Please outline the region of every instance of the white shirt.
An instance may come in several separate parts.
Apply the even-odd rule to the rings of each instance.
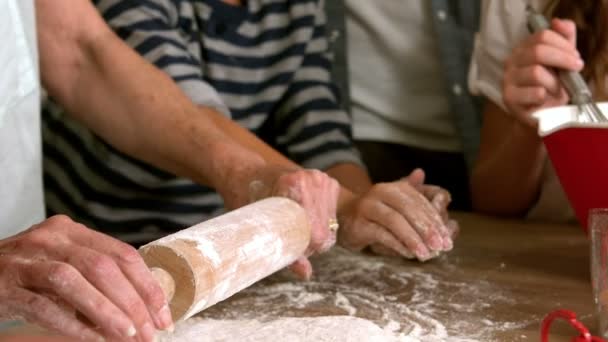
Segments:
[[[353,120],[353,135],[358,140],[368,140],[401,144],[440,151],[453,152],[462,151],[461,140],[456,127],[456,119],[450,108],[449,97],[442,69],[435,32],[432,23],[432,13],[429,2],[425,0],[388,0],[376,1],[346,0],[349,70]]]
[[[19,232],[44,219],[43,193],[41,161],[40,101],[34,4],[33,0],[0,0],[0,37],[2,37],[2,49],[0,49],[0,130],[0,238],[5,238]]]
[[[482,95],[494,102],[506,111],[502,96],[503,64],[513,49],[528,35],[525,6],[529,3],[540,12],[548,5],[548,0],[482,0],[482,14],[480,30],[476,38],[474,51],[469,74],[469,85],[472,93]],[[549,160],[547,160],[543,171],[541,190],[538,201],[529,212],[529,218],[557,221],[570,221],[575,219],[574,213],[561,186],[554,170]]]

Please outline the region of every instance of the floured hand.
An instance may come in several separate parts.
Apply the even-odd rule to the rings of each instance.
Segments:
[[[311,255],[324,252],[330,249],[336,242],[336,233],[329,230],[330,219],[336,218],[336,209],[340,188],[338,182],[321,171],[301,169],[287,169],[282,167],[268,168],[268,173],[264,174],[250,184],[250,193],[252,201],[270,196],[280,196],[289,198],[299,203],[307,212],[312,228],[310,245],[305,255],[296,261],[290,268],[301,278],[308,279],[312,276],[312,267],[307,257]]]
[[[21,319],[58,333],[84,340],[101,340],[105,338],[123,341],[152,341],[157,329],[166,329],[172,325],[171,315],[162,290],[135,249],[128,245],[78,224],[64,216],[54,216],[16,236],[0,241],[0,320]]]
[[[449,219],[447,208],[451,200],[449,193],[445,190],[439,187],[424,184],[424,173],[420,170],[416,170],[406,178],[390,183],[380,183],[375,185],[366,193],[352,201],[340,215],[341,228],[339,234],[339,241],[344,247],[355,250],[359,250],[369,246],[375,251],[383,254],[400,255],[407,258],[417,258],[423,261],[434,257],[445,251],[451,250],[453,246],[453,238],[457,234],[458,226],[456,222]]]

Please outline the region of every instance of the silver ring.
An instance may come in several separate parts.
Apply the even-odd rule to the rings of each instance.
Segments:
[[[335,218],[331,218],[330,220],[329,218],[328,227],[329,231],[333,233],[336,233],[339,228],[339,224],[337,219]]]

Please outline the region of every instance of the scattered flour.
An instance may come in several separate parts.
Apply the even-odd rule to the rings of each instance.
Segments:
[[[195,342],[204,340],[210,342],[224,342],[228,341],[251,342],[285,341],[296,342],[397,342],[402,341],[392,332],[381,328],[371,321],[351,316],[328,316],[322,317],[284,318],[266,322],[255,320],[210,320],[194,319],[188,320],[178,325],[174,333],[161,336],[159,341],[166,342]]]
[[[341,341],[437,342],[495,341],[496,332],[512,331],[538,324],[540,317],[532,317],[519,321],[508,321],[495,316],[495,307],[511,308],[517,299],[497,286],[482,279],[471,280],[455,266],[453,259],[441,257],[432,264],[404,263],[403,260],[382,258],[367,255],[355,254],[336,248],[325,256],[313,261],[316,273],[312,281],[304,282],[297,281],[287,272],[281,272],[237,294],[225,302],[205,310],[190,321],[182,322],[183,330],[177,330],[176,335],[164,341],[189,341],[185,336],[195,330],[214,341]],[[226,335],[221,336],[209,335],[210,330],[218,330]],[[324,339],[298,339],[292,336],[307,338],[320,334]],[[356,331],[362,334],[355,339],[349,333]],[[351,326],[345,332],[340,326]],[[200,336],[190,340],[200,341]],[[250,340],[240,336],[251,336]],[[369,335],[374,339],[365,339]]]
[[[334,301],[335,306],[344,310],[351,316],[355,315],[357,313],[357,309],[351,304],[347,297],[345,297],[342,293],[338,292],[337,291],[335,302]]]

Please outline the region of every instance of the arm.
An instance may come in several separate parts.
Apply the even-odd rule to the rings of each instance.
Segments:
[[[253,179],[265,178],[256,174],[260,169],[254,165],[266,162],[253,157],[260,155],[267,161],[276,162],[285,167],[293,167],[293,163],[264,144],[251,134],[210,108],[193,108],[183,94],[161,74],[130,51],[125,50],[121,42],[116,42],[106,28],[94,30],[86,26],[79,28],[89,35],[72,40],[85,42],[85,55],[80,45],[76,44],[76,53],[80,53],[80,57],[71,63],[77,64],[90,63],[82,75],[67,68],[63,70],[56,68],[48,72],[57,72],[60,77],[68,77],[72,73],[81,78],[69,79],[63,83],[56,82],[60,88],[55,89],[52,83],[55,79],[48,76],[43,77],[53,95],[63,102],[72,114],[88,113],[75,117],[118,148],[152,164],[203,183],[215,186],[225,199],[234,206],[249,200],[246,190]],[[355,216],[362,207],[367,208],[365,217],[379,215],[376,206],[389,211],[394,219],[384,220],[377,224],[360,225],[361,218],[354,218],[343,225],[342,236],[352,237],[358,244],[391,241],[391,246],[406,245],[415,251],[426,250],[416,230],[427,240],[437,240],[437,231],[444,229],[442,221],[427,200],[403,182],[401,190],[397,194],[386,185],[373,194],[389,197],[391,205],[380,203],[371,197],[353,204],[353,195],[347,190],[342,190],[340,198],[340,212],[349,211],[349,217]],[[316,218],[315,222],[321,232],[326,231],[328,219]],[[217,157],[211,161],[190,157],[194,155],[201,155],[200,150]],[[49,48],[59,45],[52,43],[58,35],[46,30]],[[307,204],[313,209],[323,207],[329,198]],[[70,60],[71,56],[60,56],[66,50],[65,43],[63,48],[54,52],[59,55],[58,61]],[[141,63],[147,72],[137,75],[133,72]],[[96,80],[95,89],[79,86],[91,84],[91,78]],[[117,68],[113,70],[115,60],[123,61]],[[154,89],[141,89],[147,84],[154,85]],[[329,217],[327,213],[316,213],[317,217]],[[81,98],[90,98],[88,102],[78,103]],[[72,89],[66,89],[66,84],[77,85]],[[323,250],[324,244],[320,242],[316,247]],[[122,115],[104,115],[113,111]],[[411,202],[423,204],[419,205],[403,205]],[[120,88],[119,96],[111,93]],[[390,225],[389,231],[380,225]],[[324,241],[322,235],[314,241]],[[236,147],[231,140],[242,144]],[[324,211],[333,210],[330,204]],[[126,81],[122,75],[130,75]],[[239,146],[248,146],[247,151]],[[391,231],[396,231],[397,239]],[[166,113],[172,114],[168,119]]]
[[[372,185],[366,171],[361,165],[352,143],[351,119],[338,105],[339,97],[330,75],[329,68],[331,64],[325,32],[325,20],[321,1],[315,21],[313,36],[308,44],[305,57],[275,118],[275,126],[279,128],[275,143],[293,160],[301,164],[324,169],[343,185],[338,213],[340,221],[339,242],[342,246],[357,250],[373,245],[380,244],[405,257],[417,257],[422,260],[427,260],[440,251],[452,249],[452,238],[439,213],[441,205],[434,207],[427,198],[406,179],[389,183]]]
[[[546,30],[527,37],[520,42],[506,60],[502,85],[502,98],[506,111],[489,100],[484,112],[484,121],[482,127],[480,153],[472,174],[471,185],[474,209],[495,214],[522,216],[536,201],[540,190],[543,168],[546,158],[541,139],[536,133],[537,127],[536,120],[530,115],[539,109],[566,104],[569,98],[552,68],[560,68],[578,71],[583,66],[575,48],[575,26],[570,22],[553,19],[552,26],[553,31]]]
[[[169,77],[147,62],[120,40],[103,21],[88,0],[37,0],[42,79],[50,95],[57,99],[72,116],[119,150],[163,169],[213,187],[221,194],[231,209],[251,202],[251,183],[264,186],[266,195],[281,195],[290,197],[300,203],[308,212],[312,226],[311,252],[326,250],[332,240],[327,223],[335,215],[338,187],[332,179],[319,172],[301,170],[286,163],[272,165],[254,150],[244,147],[225,133],[226,127],[217,125],[218,121],[227,124],[214,109],[199,108],[191,102]]]
[[[546,158],[546,154],[542,146],[542,141],[533,128],[523,125],[492,102],[487,101],[484,112],[479,155],[471,175],[471,190],[473,206],[477,211],[503,215],[522,215],[530,208],[537,198],[539,192],[543,167]]]
[[[50,94],[67,109],[70,115],[120,150],[161,168],[216,188],[231,204],[241,205],[247,202],[247,198],[241,198],[234,189],[245,189],[254,172],[265,163],[260,157],[242,148],[219,129],[211,129],[213,123],[205,111],[213,110],[194,107],[191,102],[169,78],[139,56],[114,35],[88,2],[52,1],[39,0],[37,4],[42,82]],[[215,158],[191,158],[200,154],[202,150]]]
[[[299,202],[307,211],[312,227],[311,245],[307,254],[329,248],[336,239],[325,224],[334,214],[339,187],[333,179],[317,171],[292,170],[270,165],[259,155],[253,153],[232,140],[178,90],[174,83],[128,48],[110,31],[88,0],[36,0],[42,79],[50,95],[57,99],[74,117],[119,149],[165,169],[217,187],[236,207],[250,201],[249,186],[255,181],[266,189],[266,194],[287,196]],[[47,220],[16,236],[0,241],[0,319],[23,319],[51,330],[86,340],[100,340],[102,336],[114,340],[153,341],[156,329],[166,329],[172,325],[170,311],[160,288],[134,248],[76,223],[65,217],[59,216]],[[293,265],[302,275],[310,275],[311,267],[304,256]]]

